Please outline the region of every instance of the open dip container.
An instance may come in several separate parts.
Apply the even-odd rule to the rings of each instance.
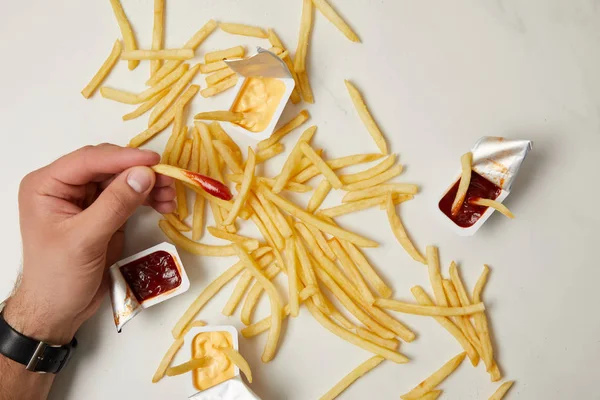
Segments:
[[[438,208],[441,212],[445,221],[459,236],[470,236],[474,235],[495,210],[490,207],[469,204],[469,199],[476,198],[490,199],[502,203],[509,194],[515,178],[525,158],[532,147],[532,141],[526,140],[514,140],[498,137],[483,137],[476,142],[471,151],[473,156],[471,180],[463,205],[456,216],[452,216],[451,211],[452,204],[456,195],[460,181],[460,171],[458,176],[444,193],[438,204]]]
[[[249,58],[235,61],[225,61],[232,70],[237,74],[239,78],[234,88],[235,98],[229,111],[247,113],[249,117],[238,123],[230,123],[233,128],[256,140],[262,140],[271,136],[287,104],[295,85],[294,79],[284,62],[277,55],[258,47],[257,54]]]
[[[119,333],[124,325],[144,309],[155,305],[183,293],[189,289],[190,283],[180,258],[175,247],[168,243],[163,243],[119,261],[110,267],[109,272],[111,286],[110,293],[114,319],[117,329]]]
[[[193,359],[209,358],[208,366],[194,370],[189,374],[182,375],[177,379],[186,379],[186,392],[189,399],[200,400],[213,400],[218,399],[227,400],[231,399],[240,400],[259,400],[242,381],[239,369],[223,353],[218,351],[215,347],[228,347],[239,351],[238,331],[232,326],[211,326],[207,327],[194,327],[189,330],[184,337],[184,344],[171,364],[180,364]]]

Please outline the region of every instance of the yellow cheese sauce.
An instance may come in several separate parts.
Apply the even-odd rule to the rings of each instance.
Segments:
[[[197,390],[205,390],[221,383],[234,377],[234,373],[235,365],[217,348],[222,347],[234,348],[231,335],[227,332],[203,332],[195,336],[192,342],[192,358],[204,358],[208,359],[208,364],[204,367],[193,371],[193,383]]]
[[[260,132],[266,129],[269,125],[286,89],[284,82],[276,78],[254,77],[247,77],[239,94],[231,109],[234,112],[240,112],[249,114],[237,124],[252,132]]]

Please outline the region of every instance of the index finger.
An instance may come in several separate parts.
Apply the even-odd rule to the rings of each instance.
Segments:
[[[83,185],[95,180],[99,176],[116,174],[135,166],[152,166],[160,162],[160,155],[151,151],[125,147],[109,144],[104,144],[96,146],[87,146],[66,155],[58,159],[47,167],[46,172],[53,178],[63,183],[71,185]]]

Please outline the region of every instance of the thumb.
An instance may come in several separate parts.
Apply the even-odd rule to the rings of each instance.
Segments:
[[[94,233],[103,237],[110,238],[144,202],[154,186],[156,178],[152,169],[144,166],[139,166],[128,169],[117,176],[101,194],[92,205],[81,214],[85,221],[85,225],[91,228]]]

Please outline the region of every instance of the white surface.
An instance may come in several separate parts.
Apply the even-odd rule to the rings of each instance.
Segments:
[[[600,275],[594,250],[598,240],[599,215],[589,211],[600,194],[597,185],[600,143],[600,2],[589,0],[427,0],[333,0],[364,40],[362,45],[351,44],[321,16],[317,14],[309,62],[316,102],[309,110],[319,128],[315,143],[327,148],[327,157],[377,150],[355,114],[342,80],[350,77],[360,86],[394,150],[407,167],[401,181],[421,183],[422,191],[415,200],[402,206],[402,217],[420,249],[430,243],[439,245],[444,266],[454,259],[461,263],[468,285],[472,287],[484,262],[491,265],[492,273],[485,293],[496,340],[499,364],[507,377],[518,381],[508,398],[533,399],[597,398],[596,380],[600,373],[600,324],[597,289]],[[17,187],[22,175],[81,145],[110,141],[123,144],[145,126],[145,118],[123,124],[120,117],[132,108],[96,97],[86,102],[79,93],[109,52],[119,34],[108,1],[33,1],[4,2],[0,16],[0,76],[3,149],[0,162],[4,183],[0,199],[3,216],[0,294],[9,293],[21,262],[17,207]],[[188,293],[142,313],[118,336],[107,305],[79,332],[80,349],[69,368],[58,377],[51,399],[184,399],[184,387],[168,379],[154,386],[149,381],[170,340],[169,329],[200,290],[235,260],[199,258],[181,254],[193,285]],[[497,214],[472,238],[457,237],[435,219],[435,201],[458,169],[460,155],[484,134],[534,139],[535,145],[506,203],[518,217],[511,221]],[[239,343],[253,368],[255,383],[251,388],[263,399],[315,400],[369,355],[329,334],[302,310],[299,318],[288,323],[277,358],[267,366],[259,362],[266,336]],[[291,49],[295,49],[301,1],[249,0],[191,1],[168,1],[167,47],[179,46],[209,18],[274,27]],[[461,350],[453,338],[430,318],[401,317],[420,334],[418,340],[400,349],[414,361],[401,367],[387,362],[352,386],[341,399],[396,399]],[[382,211],[370,210],[340,221],[383,244],[367,253],[395,288],[398,299],[411,299],[409,288],[416,283],[428,288],[426,269],[411,261],[392,236]],[[483,399],[496,390],[482,367],[474,369],[465,364],[441,386],[449,399]],[[130,223],[125,256],[162,241],[155,212],[143,210]],[[152,0],[124,1],[142,46],[149,47],[152,18]],[[122,63],[107,82],[111,86],[140,91],[149,69],[146,62],[131,74]],[[199,315],[212,324],[240,324],[239,319],[219,315],[231,290],[231,285]],[[241,43],[263,43],[218,33],[211,37],[199,53]],[[193,110],[219,109],[229,101],[226,95],[215,101],[197,100]],[[152,149],[162,149],[167,133],[150,143]],[[262,304],[261,315],[268,313],[268,305]],[[330,196],[327,205],[339,200]]]

